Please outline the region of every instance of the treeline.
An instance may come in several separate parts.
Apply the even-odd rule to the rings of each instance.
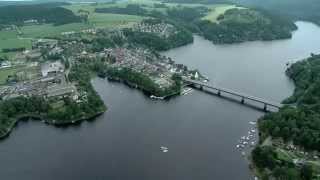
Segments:
[[[252,158],[255,163],[255,166],[259,169],[268,169],[268,173],[264,173],[264,172],[260,174],[260,178],[263,180],[275,179],[280,180],[310,180],[315,179],[314,174],[315,176],[315,171],[312,166],[311,164],[303,164],[300,168],[296,168],[296,165],[291,161],[289,161],[279,155],[275,147],[269,146],[257,146],[252,152]]]
[[[273,15],[267,11],[260,9],[256,10],[246,9],[238,9],[236,8],[228,10],[218,18],[219,23],[215,23],[207,20],[200,19],[210,11],[204,7],[181,7],[179,8],[171,8],[167,9],[167,18],[192,32],[200,34],[209,40],[216,44],[240,42],[258,40],[269,40],[290,38],[292,36],[291,32],[297,28],[295,24],[290,20],[284,17]]]
[[[139,72],[133,70],[129,68],[118,68],[110,67],[103,62],[107,59],[97,59],[94,61],[89,62],[91,63],[86,63],[86,65],[90,70],[91,72],[95,72],[99,77],[106,78],[106,77],[111,80],[118,81],[122,81],[128,85],[134,87],[136,87],[142,90],[149,95],[153,95],[161,97],[178,93],[181,91],[181,84],[182,80],[180,75],[175,74],[171,77],[174,82],[173,86],[172,86],[168,88],[160,88],[159,85],[154,82],[149,76]],[[83,59],[84,63],[87,60]],[[112,58],[107,60],[112,61]]]
[[[193,3],[200,4],[198,3],[203,4],[214,4],[225,3],[229,3],[232,1],[228,0],[165,0],[162,2],[173,3]]]
[[[147,14],[147,10],[146,10],[139,5],[135,4],[129,4],[125,7],[114,7],[100,8],[96,8],[95,11],[97,13],[109,13],[120,14],[137,15],[143,16]]]
[[[295,82],[296,87],[294,93],[291,97],[284,101],[286,103],[295,103],[298,108],[287,107],[282,109],[277,113],[269,114],[263,117],[264,120],[259,121],[259,128],[263,136],[280,137],[286,141],[291,141],[292,139],[294,143],[310,150],[316,150],[320,151],[320,75],[320,55],[313,55],[313,56],[303,61],[293,64],[287,71],[288,76]]]
[[[311,21],[315,23],[320,24],[320,4],[318,0],[280,0],[282,1],[276,0],[264,0],[263,2],[260,0],[231,0],[235,3],[238,3],[242,5],[256,7],[265,9],[273,13],[280,14],[278,15],[285,16],[294,20],[302,20]]]
[[[292,142],[299,147],[303,148],[308,151],[320,151],[320,73],[320,55],[312,55],[311,57],[303,61],[298,62],[292,65],[287,71],[287,75],[294,81],[296,86],[295,91],[292,97],[288,98],[285,102],[295,104],[297,107],[285,107],[279,110],[279,112],[268,114],[260,119],[258,125],[261,141],[270,136],[273,138],[279,138],[286,142]],[[254,163],[261,169],[265,168],[269,168],[275,173],[278,171],[283,172],[287,172],[282,175],[286,175],[284,179],[311,179],[313,173],[311,167],[302,167],[301,172],[296,169],[291,169],[293,168],[292,164],[285,163],[279,164],[279,157],[271,157],[275,147],[262,147],[258,146],[252,153]],[[293,178],[295,173],[299,178]],[[305,171],[309,172],[306,178]]]
[[[177,30],[177,32],[169,35],[169,37],[165,38],[153,33],[142,32],[134,31],[131,29],[124,29],[124,33],[127,38],[128,42],[132,44],[137,44],[141,46],[145,46],[148,48],[158,51],[164,51],[173,48],[185,45],[193,42],[193,38],[192,33],[186,30],[181,28],[181,29]]]
[[[2,137],[6,134],[7,134],[10,129],[16,121],[16,118],[21,115],[26,114],[30,114],[39,115],[39,116],[44,113],[47,113],[49,109],[49,104],[41,97],[29,97],[31,98],[23,97],[16,97],[18,98],[14,98],[7,100],[1,100],[0,103],[0,137]]]
[[[160,88],[158,84],[154,83],[154,81],[148,76],[142,73],[134,71],[134,70],[127,68],[121,68],[121,69],[109,67],[101,66],[97,66],[99,67],[96,67],[97,72],[100,77],[107,77],[112,80],[119,80],[123,81],[131,86],[135,86],[136,85],[137,87],[150,95],[156,95],[154,96],[164,97],[170,95],[179,93],[181,90],[181,79],[179,75],[173,75],[171,79],[175,82],[174,85],[168,88]]]
[[[62,7],[58,7],[63,4],[61,4],[61,3],[44,3],[46,4],[23,5],[13,5],[0,7],[0,24],[8,24],[23,25],[25,21],[31,20],[35,20],[39,23],[52,23],[55,25],[59,25],[76,22],[81,22],[81,17],[77,16],[71,11]]]
[[[22,47],[20,48],[3,48],[2,51],[3,53],[14,52],[21,52],[25,50],[27,48]]]

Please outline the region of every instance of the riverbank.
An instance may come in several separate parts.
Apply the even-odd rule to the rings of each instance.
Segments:
[[[96,114],[89,116],[84,116],[80,118],[76,119],[74,119],[62,122],[58,120],[54,119],[48,119],[46,116],[42,115],[28,114],[20,115],[17,117],[11,119],[10,122],[11,122],[9,126],[7,127],[5,132],[2,131],[0,134],[0,139],[3,139],[9,136],[12,131],[19,121],[26,119],[30,119],[42,121],[47,124],[57,126],[66,126],[76,124],[86,120],[91,120],[99,116],[105,112],[107,111],[105,109],[104,111],[98,112]]]
[[[295,103],[297,107],[283,107],[278,112],[265,115],[258,122],[260,139],[260,143],[252,152],[252,162],[260,178],[301,179],[317,179],[320,175],[320,147],[319,134],[320,128],[319,124],[320,120],[320,113],[319,109],[320,105],[319,91],[320,83],[319,79],[320,71],[320,55],[313,54],[308,58],[293,64],[287,69],[286,73],[294,82],[296,86],[294,94],[284,101],[288,103]],[[266,139],[270,139],[270,143],[263,143]]]
[[[108,76],[107,79],[112,82],[117,82],[122,83],[126,85],[131,88],[139,89],[140,90],[146,95],[152,97],[150,98],[154,97],[154,99],[165,99],[178,95],[180,95],[182,89],[177,87],[173,88],[170,88],[173,90],[170,92],[161,92],[161,90],[158,90],[156,91],[161,93],[155,93],[151,91],[149,90],[151,89],[146,89],[143,85],[128,81],[129,80],[114,77]],[[104,76],[102,76],[102,78],[107,78]]]

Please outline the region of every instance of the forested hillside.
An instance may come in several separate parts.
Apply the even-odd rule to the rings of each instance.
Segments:
[[[291,36],[291,32],[296,29],[295,24],[289,19],[273,15],[265,11],[252,9],[240,8],[233,8],[227,11],[218,17],[217,21],[212,21],[205,19],[201,19],[210,11],[206,8],[202,7],[195,7],[193,8],[186,7],[182,8],[171,8],[166,11],[169,18],[174,20],[188,29],[193,32],[201,34],[207,39],[216,44],[233,43],[258,40],[270,40],[290,38]]]
[[[253,7],[257,8],[261,8],[283,16],[286,16],[295,20],[303,20],[310,21],[315,23],[320,24],[320,2],[317,0],[164,0],[164,2],[191,3],[216,4],[214,3],[233,3],[245,6]]]
[[[206,38],[216,43],[231,43],[248,41],[259,40],[271,40],[280,39],[291,38],[291,31],[297,29],[293,22],[287,20],[280,17],[276,17],[263,11],[259,11],[247,9],[230,9],[225,12],[225,14],[218,16],[219,23],[213,23],[209,21],[202,21],[198,23],[198,25]]]
[[[265,115],[262,119],[259,120],[259,129],[261,142],[271,136],[273,140],[273,146],[259,145],[253,152],[252,156],[255,164],[263,175],[268,176],[273,176],[280,179],[315,179],[314,175],[320,172],[320,170],[316,163],[314,163],[318,156],[311,153],[319,152],[320,148],[320,78],[320,55],[312,55],[311,57],[303,61],[298,62],[292,65],[287,71],[287,75],[295,82],[296,88],[294,94],[286,102],[291,103],[295,103],[296,107],[287,107],[283,108],[278,112]],[[300,158],[297,154],[302,152],[307,155],[302,167],[296,164],[294,160]],[[288,158],[283,157],[284,154],[289,154]],[[283,143],[275,143],[279,140],[283,141]],[[266,169],[272,170],[271,175]]]
[[[234,2],[239,2],[241,4],[251,6],[255,6],[263,8],[267,10],[269,10],[278,14],[285,15],[289,17],[293,18],[297,20],[305,20],[314,22],[318,24],[320,24],[320,4],[318,0],[280,0],[282,1],[276,0],[239,0],[241,1],[236,1]]]
[[[21,25],[26,21],[31,20],[35,20],[40,23],[52,23],[56,25],[59,25],[73,22],[77,22],[81,21],[81,17],[77,16],[71,11],[67,9],[58,6],[60,6],[66,3],[44,3],[46,4],[24,5],[16,5],[4,6],[0,7],[0,24],[12,24]]]

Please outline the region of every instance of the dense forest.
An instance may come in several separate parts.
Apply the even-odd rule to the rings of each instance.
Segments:
[[[142,16],[147,14],[147,10],[146,10],[139,5],[135,4],[128,4],[127,6],[122,8],[123,7],[116,7],[100,8],[96,8],[95,11],[97,13],[108,13],[121,14],[136,15],[140,15]]]
[[[65,3],[44,3],[46,4],[24,5],[16,5],[4,6],[0,7],[0,24],[8,24],[23,25],[25,21],[32,20],[36,20],[38,24],[39,23],[51,23],[55,25],[60,25],[68,23],[77,22],[81,22],[81,17],[77,16],[71,11],[62,7],[58,7],[60,6],[64,4]]]
[[[209,21],[204,20],[197,23],[197,24],[204,36],[206,38],[217,44],[224,43],[231,43],[248,41],[259,40],[271,40],[280,39],[291,38],[291,32],[297,28],[293,22],[287,20],[280,17],[275,17],[263,11],[259,11],[247,9],[235,9],[237,8],[228,10],[222,15],[218,16],[219,23],[213,23]]]
[[[238,9],[236,8],[228,10],[218,18],[219,22],[214,22],[202,19],[210,10],[206,7],[202,6],[194,7],[166,7],[165,13],[157,11],[149,11],[138,5],[128,5],[123,8],[118,7],[100,8],[95,9],[95,12],[102,13],[114,13],[136,15],[149,16],[167,21],[191,32],[201,34],[206,38],[216,44],[231,43],[258,40],[270,40],[290,38],[292,36],[291,32],[297,28],[291,20],[280,16],[271,14],[267,11],[260,9],[255,10],[251,9]],[[175,41],[169,42],[166,46],[165,42],[160,42],[159,37],[153,36],[151,34],[131,33],[132,39],[139,42],[146,42],[152,46],[159,46],[155,48],[159,50],[165,49],[161,46],[167,47]],[[187,33],[183,32],[178,36],[183,38],[187,37]],[[184,44],[179,42],[178,44]]]
[[[153,95],[161,97],[173,94],[178,94],[181,90],[181,80],[178,75],[177,77],[175,74],[172,78],[175,82],[174,86],[164,89],[159,87],[154,81],[149,78],[149,76],[143,74],[132,70],[127,68],[120,69],[111,68],[107,68],[105,72],[106,73],[105,75],[112,79],[120,79],[125,81],[128,83],[132,84],[136,84],[140,87],[139,88],[143,90],[147,93]]]
[[[193,42],[193,37],[191,32],[180,26],[175,26],[177,29],[175,33],[171,33],[168,37],[162,37],[160,36],[155,33],[144,32],[134,31],[131,29],[125,29],[123,30],[125,37],[126,35],[127,41],[131,44],[136,44],[142,46],[146,46],[146,48],[149,48],[158,51],[162,51],[181,46],[188,44]],[[150,19],[144,21],[144,23],[150,23]],[[154,21],[158,19],[156,19],[151,20]]]
[[[292,142],[308,151],[317,150],[315,151],[320,151],[320,77],[320,55],[313,55],[305,60],[293,64],[287,71],[287,75],[294,81],[296,88],[293,96],[284,101],[287,103],[294,103],[296,107],[288,106],[282,108],[279,112],[268,114],[259,120],[259,125],[260,139],[261,141],[270,136],[274,138],[280,138],[285,142]],[[309,167],[303,167],[299,172],[293,169],[292,168],[292,164],[279,162],[279,157],[275,156],[275,147],[258,146],[253,152],[253,162],[260,168],[268,168],[274,171],[275,174],[277,171],[286,172],[281,176],[286,175],[284,179],[310,179],[310,170],[312,178],[312,169]],[[306,170],[309,174],[308,177],[303,177]],[[293,178],[295,173],[299,178]]]
[[[255,8],[260,8],[264,9],[281,16],[285,16],[294,20],[303,20],[310,21],[315,23],[320,24],[320,4],[318,0],[164,0],[164,2],[188,3],[201,3],[205,4],[226,3],[232,3],[250,7]]]
[[[227,3],[231,3],[231,1],[229,0],[165,0],[162,2],[175,3],[194,3],[209,4],[224,3],[224,4]]]
[[[247,6],[257,7],[265,9],[273,13],[280,14],[278,15],[286,16],[295,20],[305,20],[314,22],[318,24],[320,24],[320,4],[318,0],[264,0],[232,0],[232,2],[241,4]]]
[[[208,11],[208,9],[202,7],[190,8],[187,7],[183,8],[171,8],[167,10],[168,17],[182,25],[186,28],[195,33],[202,34],[206,38],[217,44],[226,43],[232,43],[257,40],[269,40],[289,38],[291,37],[291,32],[297,28],[293,22],[288,19],[281,17],[272,15],[266,11],[259,9],[260,10],[244,9],[236,9],[236,8],[228,10],[222,15],[218,17],[219,22],[217,23],[201,19]]]

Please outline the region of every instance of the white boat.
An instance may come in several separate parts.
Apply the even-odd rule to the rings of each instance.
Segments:
[[[158,99],[163,100],[164,98],[165,97],[160,97],[152,95],[149,97],[152,99]]]
[[[161,152],[168,152],[168,148],[163,146],[162,146],[159,148],[163,151]]]
[[[187,89],[183,89],[181,93],[182,95],[186,95],[192,92],[194,90],[191,88],[185,88]]]

